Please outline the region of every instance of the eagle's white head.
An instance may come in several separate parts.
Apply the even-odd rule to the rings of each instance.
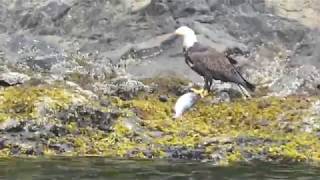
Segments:
[[[190,28],[186,26],[182,26],[177,29],[176,28],[175,34],[183,37],[183,45],[185,48],[189,48],[193,46],[195,42],[196,43],[197,42],[197,38],[194,31]]]

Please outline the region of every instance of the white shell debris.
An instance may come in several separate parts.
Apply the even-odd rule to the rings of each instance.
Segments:
[[[197,101],[200,97],[199,95],[193,92],[189,92],[179,97],[179,98],[176,103],[174,108],[175,114],[173,117],[173,118],[177,118],[181,117],[183,113],[191,108]]]

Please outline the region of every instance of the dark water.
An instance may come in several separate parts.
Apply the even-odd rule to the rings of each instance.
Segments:
[[[236,165],[231,167],[218,167],[214,166],[209,163],[172,161],[134,161],[112,160],[97,158],[64,159],[18,159],[10,160],[4,159],[0,160],[0,179],[46,180],[47,179],[97,179],[120,180],[211,180],[215,179],[220,180],[256,180],[254,179],[277,180],[282,179],[287,180],[291,179],[304,180],[316,180],[320,179],[320,169],[318,168],[302,165],[293,165],[257,163]]]

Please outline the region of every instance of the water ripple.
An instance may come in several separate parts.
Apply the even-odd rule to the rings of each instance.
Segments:
[[[228,167],[222,167],[214,166],[209,163],[177,161],[144,161],[122,160],[115,160],[99,158],[58,158],[54,159],[2,159],[0,162],[0,179],[31,179],[35,180],[52,179],[73,179],[80,180],[93,179],[128,180],[210,180],[214,179],[221,180],[290,180],[294,179],[299,180],[315,180],[320,179],[320,168],[299,164],[278,164],[257,162],[249,164],[240,164]]]

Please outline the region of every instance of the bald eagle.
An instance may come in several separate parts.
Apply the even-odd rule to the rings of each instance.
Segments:
[[[242,87],[252,92],[255,90],[255,85],[247,81],[235,67],[236,61],[223,53],[219,52],[213,48],[203,45],[198,42],[194,31],[186,26],[182,26],[176,30],[174,34],[183,37],[183,51],[185,59],[186,64],[193,70],[197,73],[204,78],[205,83],[204,87],[200,92],[201,95],[204,96],[210,92],[211,84],[212,86],[213,79],[222,81],[223,82],[231,82],[237,84],[240,88],[241,91],[243,91]]]

